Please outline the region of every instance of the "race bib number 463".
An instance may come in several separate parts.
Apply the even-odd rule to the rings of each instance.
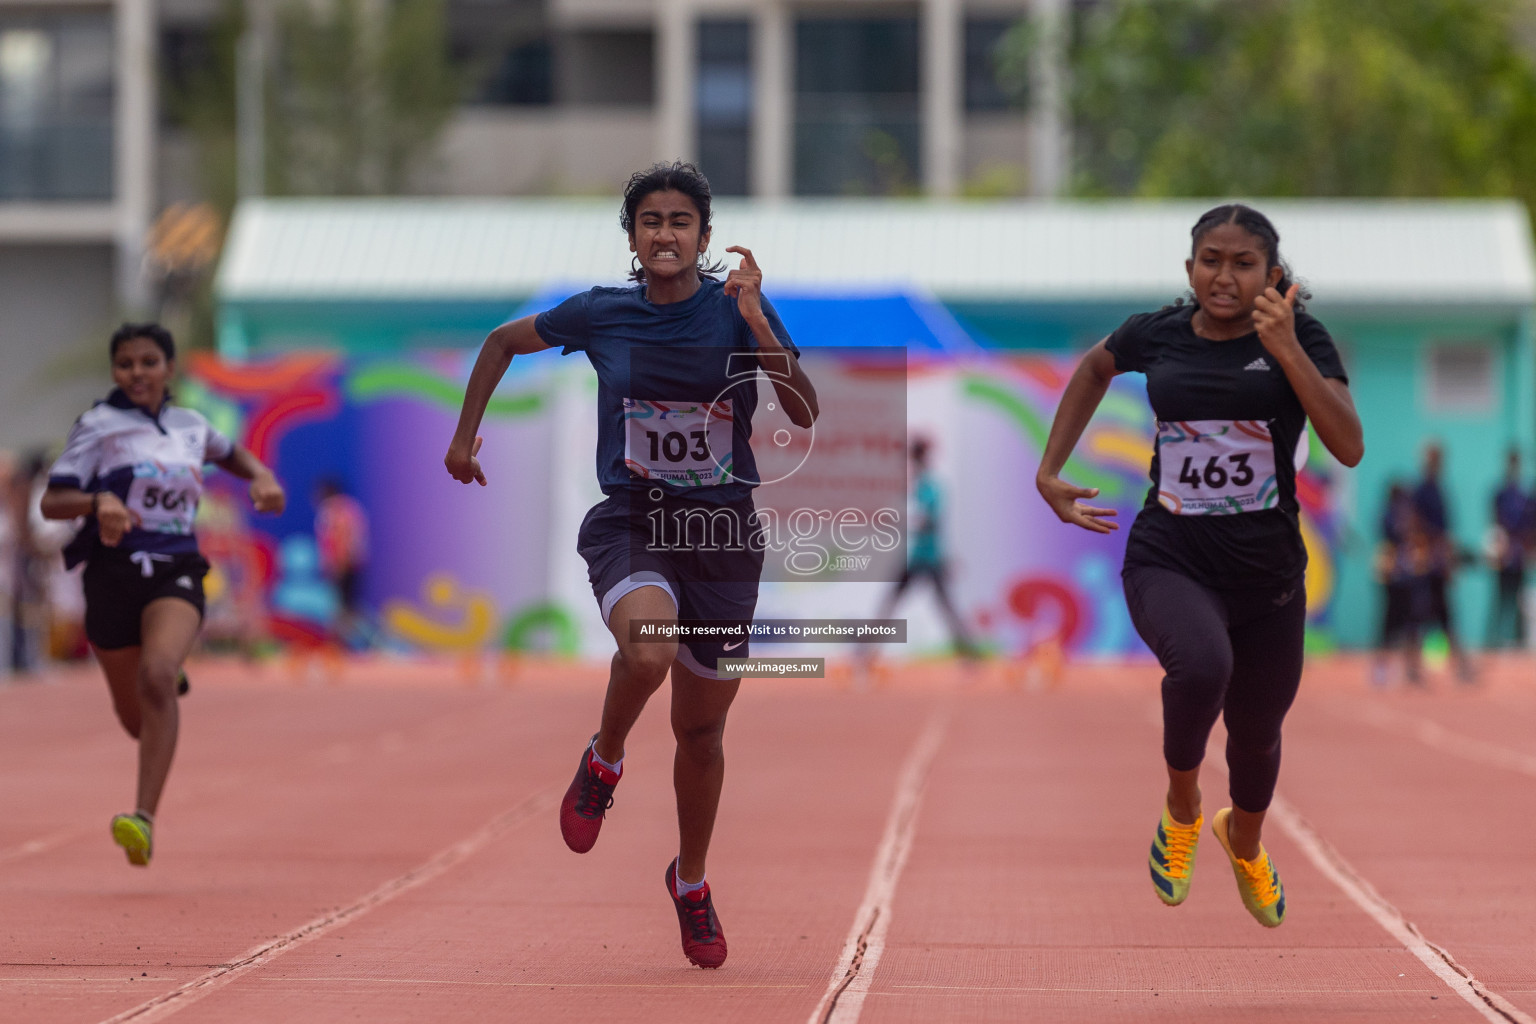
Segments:
[[[1171,512],[1181,515],[1228,515],[1274,508],[1279,503],[1273,440],[1267,421],[1210,420],[1158,422],[1157,443],[1160,463],[1159,502]]]
[[[624,405],[626,466],[634,476],[688,487],[715,486],[731,480],[733,424],[731,399],[712,402],[665,402],[625,398]]]

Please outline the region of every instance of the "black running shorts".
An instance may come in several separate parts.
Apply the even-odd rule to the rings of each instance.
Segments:
[[[86,606],[85,627],[87,638],[97,649],[112,650],[140,645],[142,612],[149,603],[160,598],[178,598],[192,605],[202,617],[205,607],[203,580],[209,569],[208,561],[199,553],[172,556],[124,553],[101,547],[88,562],[83,573],[83,586]]]

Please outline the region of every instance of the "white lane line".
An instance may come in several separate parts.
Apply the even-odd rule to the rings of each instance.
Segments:
[[[718,990],[724,989],[747,990],[796,990],[808,988],[806,984],[784,983],[726,983],[712,982],[692,983],[686,982],[664,983],[525,981],[414,978],[406,977],[313,976],[295,977],[263,977],[258,980],[265,984],[295,987],[317,984],[353,983],[373,988],[383,985],[417,985],[426,986],[557,989],[636,989],[677,990],[687,989]]]
[[[809,1024],[853,1024],[857,1021],[883,951],[891,917],[891,905],[912,844],[929,770],[946,733],[952,709],[948,701],[935,709],[904,760],[884,833],[877,849],[865,893],[825,992],[809,1019]]]
[[[1402,944],[1453,991],[1493,1024],[1536,1024],[1534,1019],[1482,984],[1445,949],[1429,941],[1401,911],[1388,901],[1365,879],[1286,801],[1276,795],[1267,814],[1306,854],[1315,866],[1381,927]]]
[[[1322,837],[1312,825],[1282,797],[1276,793],[1272,800],[1267,820],[1272,821],[1298,845],[1312,863],[1374,921],[1421,961],[1431,972],[1493,1024],[1536,1024],[1536,1020],[1484,986],[1444,948],[1429,941],[1401,911],[1388,901]],[[1223,746],[1215,743],[1214,732],[1208,747],[1206,765],[1225,775]],[[1156,713],[1156,725],[1161,728],[1161,715]]]
[[[435,879],[458,865],[531,818],[553,810],[564,787],[551,785],[532,794],[473,833],[416,868],[390,880],[345,908],[318,917],[284,935],[251,949],[231,963],[221,965],[171,991],[105,1020],[102,1024],[144,1024],[165,1019],[250,972],[340,926],[353,921],[409,891]]]
[[[1536,756],[1516,751],[1488,741],[1473,738],[1450,730],[1436,722],[1405,713],[1376,706],[1369,706],[1352,713],[1336,712],[1392,734],[1416,740],[1426,746],[1483,765],[1504,769],[1536,778]]]
[[[22,859],[51,850],[85,836],[97,830],[82,826],[58,832],[46,837],[30,840],[10,848],[0,850],[0,864]]]

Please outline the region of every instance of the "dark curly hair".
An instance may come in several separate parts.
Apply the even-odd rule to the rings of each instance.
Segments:
[[[119,348],[129,340],[142,337],[153,341],[160,349],[168,361],[175,359],[175,345],[172,333],[157,323],[150,322],[142,323],[125,322],[115,330],[110,339],[109,358],[114,358]]]
[[[1203,238],[1212,230],[1225,224],[1236,224],[1261,241],[1267,253],[1266,271],[1279,265],[1283,275],[1276,287],[1283,296],[1296,281],[1294,273],[1280,254],[1278,233],[1269,219],[1258,210],[1243,204],[1233,203],[1218,206],[1202,214],[1191,230],[1192,243],[1191,256],[1195,255]],[[1303,283],[1294,307],[1298,312],[1305,309],[1303,301],[1313,296]],[[1198,301],[1190,295],[1175,301],[1174,306],[1190,305],[1198,306]]]
[[[648,195],[661,191],[674,190],[686,195],[695,205],[701,221],[701,236],[711,228],[711,190],[707,179],[694,164],[680,161],[658,163],[645,170],[634,173],[625,185],[620,216],[620,227],[632,238],[635,232],[635,219],[640,202]],[[714,275],[726,269],[723,263],[711,262],[699,266],[700,275]],[[644,269],[636,259],[629,278],[641,284],[645,281]]]

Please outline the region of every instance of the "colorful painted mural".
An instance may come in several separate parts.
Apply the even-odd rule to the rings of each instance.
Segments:
[[[216,569],[210,581],[210,629],[239,638],[254,631],[301,645],[338,640],[339,606],[334,587],[322,574],[313,532],[320,485],[334,481],[366,508],[372,544],[361,595],[372,627],[368,636],[339,639],[447,652],[505,649],[600,655],[611,649],[574,550],[574,529],[586,507],[600,499],[592,478],[593,375],[581,360],[520,360],[487,410],[483,431],[487,488],[464,488],[440,469],[474,353],[454,350],[379,360],[299,353],[242,365],[195,356],[179,395],[278,469],[290,493],[289,509],[279,518],[259,519],[247,515],[239,481],[216,474],[200,516],[200,531]],[[944,525],[956,602],[978,636],[995,652],[1014,657],[1049,649],[1092,658],[1143,651],[1127,616],[1118,581],[1125,531],[1105,537],[1062,526],[1034,491],[1034,473],[1055,407],[1074,365],[1070,358],[925,352],[908,363],[907,434],[929,438],[948,507]],[[1118,377],[1063,475],[1099,492],[1127,528],[1145,495],[1153,426],[1139,376]],[[1298,488],[1311,561],[1309,604],[1318,637],[1327,638],[1339,525],[1332,487],[1337,470],[1315,442]],[[765,582],[759,611],[765,618],[874,614],[886,585],[868,582]],[[935,608],[919,594],[900,611],[910,622],[907,655],[937,650],[946,639]]]

